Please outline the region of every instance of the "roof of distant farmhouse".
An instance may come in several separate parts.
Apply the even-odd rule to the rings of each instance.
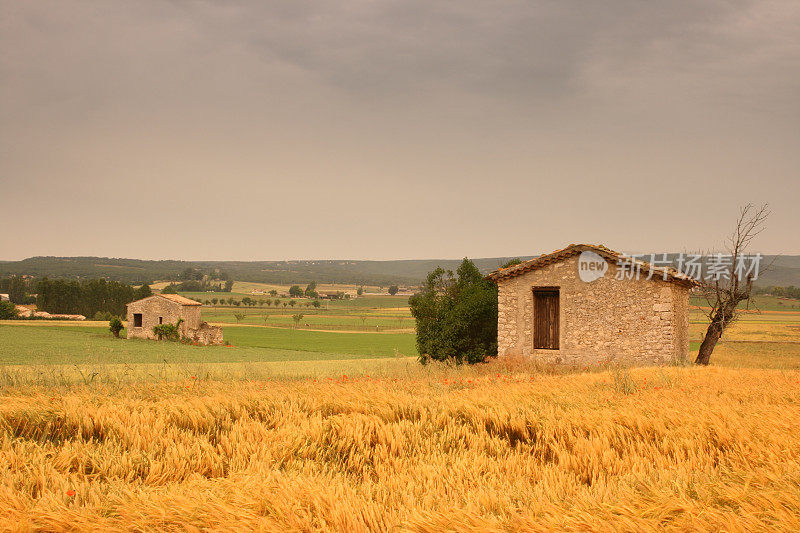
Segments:
[[[202,303],[176,294],[155,294],[131,303],[136,303],[145,300],[156,297],[161,297],[184,306],[202,306]]]
[[[686,284],[696,285],[697,281],[672,267],[660,266],[655,266],[647,262],[632,258],[601,245],[579,244],[572,244],[564,248],[506,268],[500,268],[488,274],[486,278],[495,282],[521,275],[531,271],[539,269],[551,264],[559,262],[586,251],[590,251],[614,263],[625,263],[637,265],[642,274],[653,272],[653,278],[664,278],[668,281]]]

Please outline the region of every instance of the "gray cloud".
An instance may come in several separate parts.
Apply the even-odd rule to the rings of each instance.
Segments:
[[[39,254],[101,254],[148,257],[219,258],[350,257],[371,258],[524,254],[554,248],[569,241],[600,241],[626,249],[707,247],[728,229],[721,221],[746,200],[771,201],[776,212],[763,244],[772,251],[800,252],[797,211],[800,126],[800,9],[792,1],[670,2],[461,1],[455,2],[74,2],[0,3],[0,185],[12,216],[29,218],[26,232],[0,234],[0,259]],[[122,240],[111,230],[78,231],[110,219],[128,232]],[[165,227],[175,228],[175,242],[155,244],[150,236]],[[625,219],[670,221],[635,226]],[[200,232],[225,245],[208,247]],[[251,238],[228,239],[245,227]],[[129,232],[134,216],[141,231]],[[54,224],[67,234],[52,235]]]

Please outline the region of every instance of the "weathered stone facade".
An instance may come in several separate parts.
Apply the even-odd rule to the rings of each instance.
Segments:
[[[127,338],[134,338],[157,339],[152,327],[162,324],[175,324],[182,319],[179,329],[180,336],[201,344],[223,344],[222,328],[215,326],[211,326],[201,320],[201,303],[176,295],[164,295],[158,294],[127,304]]]
[[[187,333],[186,337],[194,343],[205,345],[223,345],[223,332],[221,327],[209,325],[207,322],[201,322],[200,326],[196,329],[190,330]]]
[[[602,277],[588,283],[579,277],[579,252],[589,245],[573,245],[584,247],[571,254],[560,250],[561,255],[551,261],[531,260],[532,268],[523,266],[510,274],[501,270],[488,276],[497,282],[499,295],[498,328],[498,355],[530,356],[567,363],[624,360],[637,363],[662,363],[687,358],[689,349],[688,320],[689,293],[692,282],[673,273],[666,282],[660,272],[648,279],[647,271],[637,279],[616,279],[618,266],[607,256],[608,269]],[[534,329],[537,323],[534,316],[534,288],[558,288],[559,308],[558,315],[559,349],[534,349]]]

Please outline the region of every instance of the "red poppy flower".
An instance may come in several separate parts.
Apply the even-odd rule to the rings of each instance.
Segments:
[[[76,492],[73,490],[71,489],[67,491],[66,494],[71,497],[75,496]]]

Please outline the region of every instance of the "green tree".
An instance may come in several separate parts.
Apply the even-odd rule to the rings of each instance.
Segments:
[[[246,316],[245,314],[237,313],[236,314],[235,312],[234,317],[237,321],[237,323],[240,323]]]
[[[364,286],[359,286],[357,290],[357,296],[361,296],[362,295],[364,290],[363,287]]]
[[[204,276],[203,271],[197,268],[188,267],[182,272],[178,276],[178,280],[202,280]]]
[[[289,301],[289,305],[292,307],[294,307],[296,305],[296,301],[292,299],[292,300]]]
[[[320,299],[315,299],[312,303],[313,307],[316,308],[320,308],[321,304],[319,300]]]
[[[225,281],[225,285],[223,291],[224,292],[231,292],[233,287],[234,281],[229,279],[230,280]]]
[[[497,354],[497,290],[494,284],[484,279],[472,261],[465,257],[454,276],[452,272],[438,268],[429,273],[421,292],[411,297],[409,301],[412,314],[416,320],[419,360],[424,364],[431,360],[449,360],[459,363],[477,363]]]
[[[0,301],[0,319],[13,319],[17,318],[18,314],[16,307],[12,302],[8,301]]]
[[[303,314],[293,314],[292,317],[295,325],[295,329],[298,327],[300,322],[304,316]]]
[[[148,284],[144,284],[139,287],[136,290],[134,298],[137,300],[145,298],[150,296],[153,294],[151,288]]]
[[[98,321],[110,321],[113,317],[110,312],[104,311],[97,311],[93,317],[93,320]]]
[[[522,263],[523,261],[519,258],[513,258],[508,261],[500,266],[500,268],[508,268]]]
[[[3,289],[1,292],[7,292],[9,296],[10,301],[17,304],[24,304],[26,299],[27,285],[26,281],[20,276],[15,275],[3,280],[1,285]]]
[[[215,297],[211,299],[212,304],[216,306],[219,300]]]
[[[304,292],[305,296],[309,298],[313,298],[317,296],[316,287],[317,287],[317,283],[315,281],[311,281],[307,286]]]
[[[174,284],[170,284],[163,288],[161,292],[163,294],[177,294],[177,292],[176,288]]]
[[[109,329],[114,336],[114,337],[119,338],[120,332],[124,327],[122,322],[119,317],[112,317],[109,322]]]
[[[84,280],[80,281],[54,280],[43,279],[38,282],[36,304],[39,310],[52,313],[81,314],[90,318],[99,312],[109,313],[118,316],[125,315],[125,305],[135,299],[135,289],[128,284],[102,279]]]
[[[301,288],[297,285],[294,285],[290,287],[289,292],[289,296],[292,297],[299,297],[303,296],[303,292]]]
[[[276,297],[278,295],[278,291],[274,289],[273,289],[269,291],[269,293],[272,297]]]
[[[390,285],[388,289],[388,293],[391,295],[396,295],[399,290],[398,286],[396,285]]]

